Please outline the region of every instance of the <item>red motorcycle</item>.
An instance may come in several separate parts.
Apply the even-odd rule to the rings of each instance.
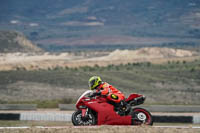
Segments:
[[[144,103],[145,99],[146,98],[142,95],[138,94],[132,94],[125,100],[130,109],[125,111],[118,107],[110,103],[107,100],[104,96],[97,96],[92,98],[90,97],[93,92],[94,91],[88,90],[81,95],[76,104],[77,111],[75,111],[72,115],[72,121],[73,125],[77,126],[92,125],[143,125],[141,124],[149,125],[153,125],[153,121],[152,116],[150,112],[143,108],[133,108],[133,106],[139,105]]]

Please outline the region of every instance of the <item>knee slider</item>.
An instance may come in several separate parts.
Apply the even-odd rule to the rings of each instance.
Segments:
[[[115,100],[118,100],[118,96],[114,94],[111,94],[111,98]]]

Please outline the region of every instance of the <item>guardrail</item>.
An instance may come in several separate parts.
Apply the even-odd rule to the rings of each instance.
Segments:
[[[187,112],[200,112],[200,106],[198,105],[143,105],[139,106],[145,108],[151,112],[178,112],[182,113]]]
[[[0,110],[37,110],[37,105],[35,104],[0,104]]]
[[[70,122],[72,114],[66,113],[56,112],[58,113],[53,112],[55,113],[49,112],[50,113],[44,112],[23,112],[19,113],[0,113],[0,120],[23,120],[27,121],[31,120],[38,121],[63,121]],[[191,115],[185,116],[175,116],[157,115],[153,115],[153,118],[154,122],[165,123],[189,123],[200,124],[200,116],[195,115],[189,116]]]
[[[139,106],[135,106],[138,107],[142,107],[150,111],[151,112],[184,112],[182,113],[187,112],[200,112],[200,106],[196,105],[190,105],[192,106],[186,105],[141,105]],[[75,105],[76,104],[59,104],[59,109],[62,110],[76,110]]]
[[[64,110],[75,110],[75,104],[59,104],[59,107],[61,111],[55,112],[47,111],[49,112],[35,111],[30,111],[38,109],[36,104],[0,104],[0,110],[28,110],[17,113],[15,112],[11,113],[13,111],[1,111],[0,116],[0,120],[26,120],[45,121],[71,121],[71,115],[72,112],[63,111]],[[167,115],[164,113],[162,114],[158,113],[157,115],[153,115],[154,122],[169,123],[191,123],[200,124],[200,115],[196,113],[193,114],[183,115],[183,117],[181,113],[188,112],[200,112],[200,106],[192,106],[174,105],[143,105],[137,107],[142,107],[147,109],[151,112],[182,112],[178,115],[174,114],[175,115]]]
[[[181,113],[188,112],[200,112],[200,106],[196,105],[142,105],[138,106],[135,107],[141,107],[145,108],[151,112],[183,112]],[[37,105],[35,104],[0,104],[0,110],[37,110]],[[75,105],[76,104],[59,104],[59,109],[62,110],[76,110]]]
[[[75,104],[59,104],[59,109],[62,110],[76,110]]]

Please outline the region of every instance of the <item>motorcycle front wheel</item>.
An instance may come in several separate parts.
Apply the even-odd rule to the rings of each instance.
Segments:
[[[148,125],[153,125],[153,118],[150,112],[143,108],[134,108],[132,111],[132,118],[133,116],[132,120],[132,124],[135,125],[143,125],[141,124]]]
[[[82,126],[95,125],[96,123],[96,119],[94,115],[90,112],[88,112],[87,116],[83,117],[82,116],[82,111],[80,110],[75,111],[72,115],[72,122],[74,126]]]

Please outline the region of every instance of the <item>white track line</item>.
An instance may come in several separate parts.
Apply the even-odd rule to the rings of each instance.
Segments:
[[[196,126],[191,126],[193,127],[187,126],[154,126],[152,127],[159,128],[193,128],[197,129],[195,128],[200,129],[200,127]]]
[[[33,127],[35,128],[42,129],[48,129],[46,128],[51,129],[59,129],[70,128],[68,127],[73,128],[98,128],[101,126],[62,126],[58,127],[60,126],[52,127],[37,126]],[[196,129],[200,129],[200,126],[192,126],[194,127],[186,126],[151,126],[154,128],[170,128],[185,129],[190,129],[188,128]],[[0,127],[0,129],[23,129],[34,128],[32,127],[25,126],[23,127]],[[137,128],[137,126],[115,126],[118,127],[132,127]],[[151,127],[150,125],[149,127]]]
[[[0,129],[25,129],[30,128],[32,127],[0,127]]]

